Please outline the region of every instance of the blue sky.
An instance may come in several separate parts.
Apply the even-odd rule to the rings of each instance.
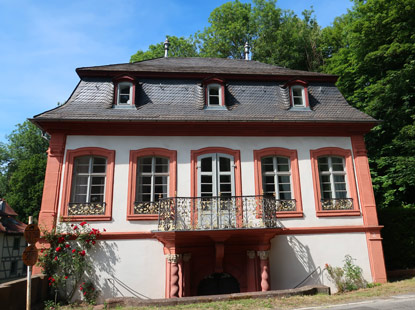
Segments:
[[[37,114],[56,106],[57,102],[66,101],[79,80],[74,70],[78,67],[128,62],[131,56],[139,49],[146,50],[149,45],[163,41],[166,35],[188,36],[208,26],[208,18],[213,9],[229,1],[223,0],[211,0],[207,1],[193,0],[128,0],[110,1],[104,0],[38,1],[0,0],[0,142],[6,142],[5,136],[15,129],[16,124],[21,123]],[[303,10],[313,6],[318,22],[322,27],[330,25],[335,17],[345,13],[353,4],[348,0],[278,0],[277,4],[280,8],[293,10],[299,16]]]

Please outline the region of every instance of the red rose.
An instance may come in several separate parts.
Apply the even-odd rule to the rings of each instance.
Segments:
[[[53,278],[52,277],[51,282],[55,282],[55,279]]]
[[[43,253],[44,249],[42,249],[41,248],[40,253]]]
[[[65,276],[65,279],[68,279],[68,276]]]
[[[81,222],[79,225],[83,227],[83,226],[87,224],[87,222],[83,221],[85,222]]]
[[[48,280],[50,281],[52,278],[53,277],[49,277]]]
[[[69,248],[70,246],[71,245],[67,244],[66,243],[65,248]]]
[[[62,248],[61,247],[57,247],[56,249],[56,253],[57,252],[61,251]]]
[[[80,250],[79,255],[84,256],[85,256],[85,251],[83,251],[85,250],[81,251]]]
[[[84,292],[83,295],[86,295],[86,292]]]
[[[106,232],[106,229],[104,227],[103,231]]]
[[[75,225],[73,228],[73,230],[75,230],[79,228]]]
[[[65,238],[63,237],[59,237],[58,242],[59,243],[63,243],[65,240]]]
[[[58,259],[58,257],[56,255],[54,259],[56,262]]]
[[[82,285],[80,288],[81,292],[83,289]]]
[[[45,253],[44,256],[45,258],[47,255],[47,253]]]
[[[74,249],[73,248],[72,253],[75,253],[76,251],[76,249]]]
[[[95,243],[95,240],[92,240],[92,244],[95,245],[96,241]]]

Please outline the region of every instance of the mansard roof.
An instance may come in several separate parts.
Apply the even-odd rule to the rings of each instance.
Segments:
[[[249,121],[260,122],[365,122],[374,123],[376,120],[349,105],[334,84],[335,76],[319,73],[287,69],[254,61],[210,58],[161,58],[134,63],[93,67],[77,68],[81,80],[67,102],[63,105],[35,116],[34,122],[51,121],[125,121],[132,122],[155,121],[188,121],[203,122],[208,121],[245,122]],[[213,76],[223,78],[225,82],[225,98],[226,110],[214,110],[204,109],[204,95],[203,80]],[[128,108],[114,108],[114,79],[121,74],[128,74],[136,80],[135,106]],[[303,111],[291,109],[290,105],[289,88],[285,84],[295,78],[303,80],[309,84],[307,88],[311,108]]]

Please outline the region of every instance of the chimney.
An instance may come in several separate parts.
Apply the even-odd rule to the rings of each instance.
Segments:
[[[249,60],[250,48],[250,47],[248,43],[249,42],[246,42],[244,48],[245,60]]]
[[[164,57],[167,58],[168,56],[168,52],[170,44],[167,36],[166,35],[166,39],[164,43],[164,52],[165,50]]]

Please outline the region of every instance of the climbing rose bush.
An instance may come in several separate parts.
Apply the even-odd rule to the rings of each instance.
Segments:
[[[49,286],[59,292],[59,298],[68,303],[71,300],[76,290],[84,278],[86,273],[92,270],[92,263],[87,255],[97,243],[97,238],[101,233],[99,229],[94,229],[86,222],[82,222],[78,224],[59,223],[56,228],[49,231],[43,231],[43,238],[47,241],[49,248],[41,247],[38,263],[48,278]],[[92,302],[91,294],[84,298],[88,303]],[[89,287],[94,287],[90,281]],[[96,297],[95,287],[93,296]],[[80,294],[85,297],[88,294]]]

